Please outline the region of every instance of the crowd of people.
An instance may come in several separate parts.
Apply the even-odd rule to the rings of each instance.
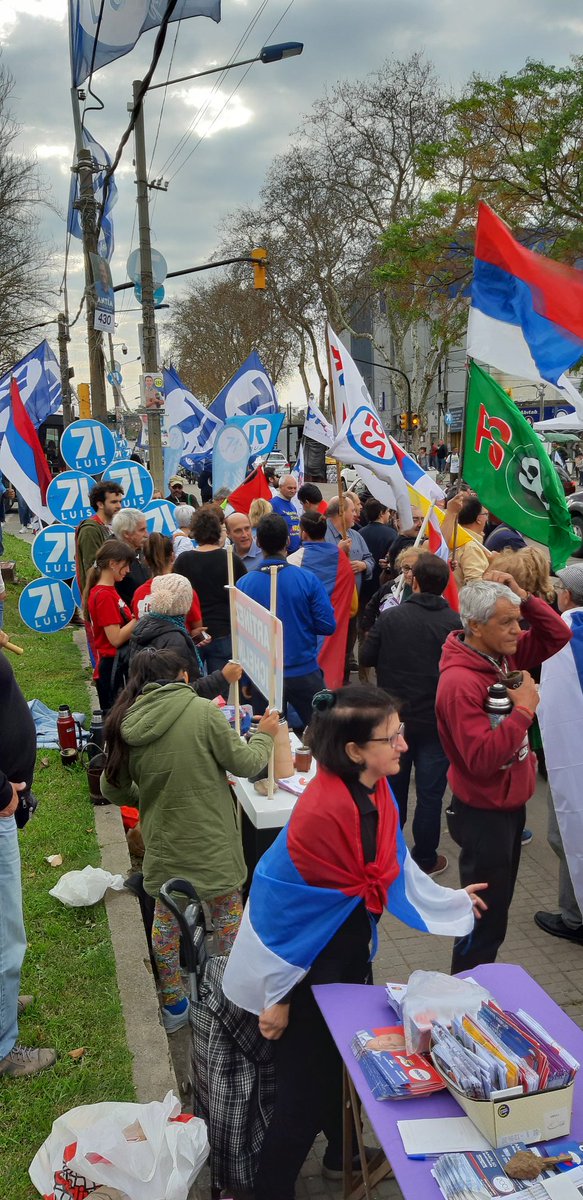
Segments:
[[[122,507],[123,490],[113,482],[97,483],[90,494],[93,515],[76,532],[77,574],[100,708],[107,716],[103,797],[119,805],[137,805],[144,848],[143,885],[154,906],[152,950],[160,987],[163,1024],[170,1034],[188,1022],[189,1007],[180,969],[178,924],[159,898],[161,885],[172,875],[188,880],[208,907],[219,954],[225,958],[224,996],[257,1018],[262,1037],[274,1044],[277,1091],[254,1182],[256,1200],[293,1200],[295,1180],[316,1135],[323,1130],[329,1140],[323,1167],[334,1179],[341,1168],[342,1114],[340,1060],[310,990],[314,982],[370,982],[370,933],[386,908],[417,928],[454,935],[452,973],[494,961],[504,941],[525,833],[526,804],[535,792],[537,770],[545,775],[545,722],[536,721],[571,637],[572,613],[583,608],[583,563],[560,570],[553,584],[547,557],[489,512],[464,484],[447,494],[442,532],[451,560],[430,552],[421,511],[414,508],[408,529],[374,497],[350,492],[325,501],[317,483],[298,485],[291,475],[274,482],[271,501],[255,500],[249,512],[229,511],[186,492],[179,476],[169,482],[178,528],[173,538],[148,532],[142,512]],[[266,767],[281,720],[232,656],[229,584],[269,609],[273,568],[277,574],[277,614],[283,625],[283,714],[313,752],[319,769],[295,805],[292,817],[249,878],[228,774],[254,778]],[[11,668],[0,654],[0,676],[11,717],[0,726],[0,835],[11,870],[0,871],[0,912],[10,910],[8,927],[0,921],[0,1075],[31,1075],[54,1063],[54,1051],[20,1047],[17,1038],[18,986],[24,947],[15,820],[32,785],[34,729]],[[532,914],[541,930],[583,945],[583,926],[549,789],[549,844],[560,859],[559,912]],[[233,687],[253,706],[254,726],[248,741],[242,740],[219,709]],[[449,784],[446,825],[459,851],[459,891],[434,881],[449,865],[440,845],[443,801]],[[257,952],[256,914],[275,928],[279,957]],[[301,957],[284,951],[301,930]],[[427,465],[446,461],[437,444],[427,457]],[[402,830],[411,824],[411,852],[405,851]],[[10,736],[17,720],[27,736]],[[460,604],[451,605],[453,576]]]

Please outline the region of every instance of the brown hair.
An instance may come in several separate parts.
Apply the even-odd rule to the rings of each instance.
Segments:
[[[222,523],[215,506],[211,504],[201,506],[195,511],[191,526],[192,533],[197,542],[202,545],[219,545],[221,539]]]
[[[88,604],[89,596],[91,591],[99,581],[102,573],[108,566],[110,562],[120,563],[125,562],[131,564],[136,558],[136,551],[118,538],[110,538],[100,546],[96,554],[95,561],[87,573],[85,586],[82,599],[83,616],[89,621]]]
[[[154,577],[160,576],[165,573],[165,568],[172,562],[174,554],[174,549],[173,542],[171,538],[158,532],[152,532],[148,537],[145,543],[143,552],[146,561],[151,570]]]

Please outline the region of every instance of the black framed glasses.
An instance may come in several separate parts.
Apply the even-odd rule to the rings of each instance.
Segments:
[[[401,723],[396,732],[392,735],[385,737],[372,738],[368,739],[368,742],[374,742],[387,744],[394,748],[399,738],[404,738],[405,723]]]

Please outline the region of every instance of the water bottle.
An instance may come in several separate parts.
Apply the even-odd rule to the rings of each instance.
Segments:
[[[89,730],[88,739],[88,743],[101,751],[103,750],[104,740],[104,729],[103,714],[101,710],[95,710],[92,714],[92,718]]]
[[[59,706],[57,721],[57,735],[59,744],[61,751],[69,750],[73,750],[77,751],[77,736],[76,723],[69,706],[65,704]]]
[[[512,712],[513,706],[508,694],[507,688],[503,682],[498,682],[491,685],[488,689],[485,705],[485,710],[488,714],[491,727],[495,728]]]

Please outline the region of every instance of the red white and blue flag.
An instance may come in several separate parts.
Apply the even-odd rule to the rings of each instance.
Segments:
[[[0,447],[0,472],[6,476],[21,495],[33,513],[46,524],[52,524],[55,519],[46,505],[46,491],[53,477],[32,421],[22,401],[16,380],[12,378],[9,417]]]
[[[290,820],[256,867],[246,908],[223,978],[223,990],[228,999],[245,1010],[259,1014],[263,1009],[281,1001],[307,974],[314,961],[361,900],[369,912],[380,914],[384,907],[405,924],[417,930],[448,936],[467,937],[474,928],[472,904],[466,892],[441,887],[412,860],[400,828],[396,803],[385,780],[379,781],[375,797],[379,818],[376,861],[363,866],[359,844],[359,814],[345,784],[321,768],[298,801]]]
[[[355,585],[353,572],[346,554],[334,543],[320,542],[304,542],[298,550],[288,557],[288,563],[311,570],[320,579],[331,601],[336,622],[335,632],[327,637],[320,637],[318,641],[318,663],[323,673],[326,686],[331,689],[340,688],[343,682],[348,626]]]
[[[479,206],[467,341],[468,355],[509,374],[539,383],[550,382],[573,404],[579,416],[583,417],[583,399],[564,373],[583,356],[583,272],[552,260],[528,249],[514,238],[509,228],[483,201]]]
[[[399,467],[407,484],[420,495],[433,502],[444,499],[445,494],[443,490],[431,476],[421,468],[418,462],[401,447],[395,439],[389,435],[389,440]]]

